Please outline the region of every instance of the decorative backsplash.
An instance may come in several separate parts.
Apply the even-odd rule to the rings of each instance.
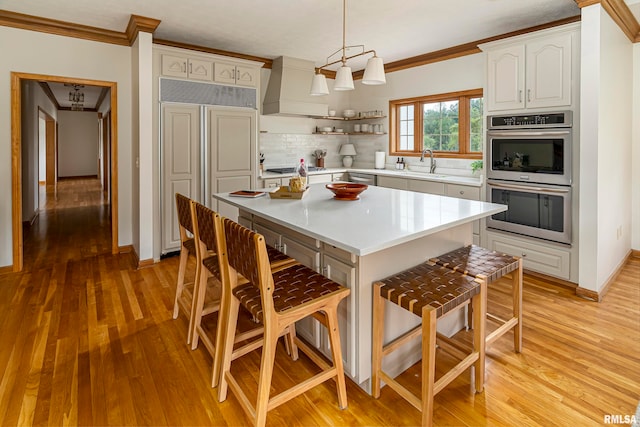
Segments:
[[[374,168],[375,151],[388,151],[388,135],[370,136],[327,135],[276,133],[260,133],[259,150],[265,156],[264,169],[296,166],[300,158],[304,158],[306,163],[311,166],[316,166],[315,158],[312,153],[319,149],[326,149],[325,168],[343,168],[342,157],[338,153],[342,144],[349,143],[354,144],[357,154],[354,158],[353,168],[370,169]],[[471,160],[457,159],[446,159],[438,158],[436,173],[460,176],[471,176]],[[421,163],[417,157],[403,158],[409,166],[409,170],[425,172],[429,171],[429,159],[427,158]],[[397,157],[386,155],[385,169],[394,169]]]

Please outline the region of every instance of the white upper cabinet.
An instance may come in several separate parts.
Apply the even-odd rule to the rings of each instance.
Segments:
[[[241,66],[220,62],[216,62],[214,65],[214,81],[219,83],[239,85],[252,87],[256,87],[259,76],[259,69],[250,67]]]
[[[573,32],[562,31],[545,36],[518,37],[517,41],[493,43],[481,46],[487,53],[487,91],[485,95],[488,111],[497,111],[568,106],[572,105],[572,87],[573,71],[572,66]]]
[[[161,58],[161,74],[164,76],[200,81],[213,82],[230,85],[237,85],[255,88],[259,86],[260,70],[259,66],[240,65],[229,62],[221,62],[214,58],[210,60],[198,57],[192,57],[188,55],[167,54],[163,53]]]
[[[166,55],[162,55],[162,74],[166,76],[185,78],[195,80],[208,81],[212,81],[213,62],[190,58],[164,54]]]

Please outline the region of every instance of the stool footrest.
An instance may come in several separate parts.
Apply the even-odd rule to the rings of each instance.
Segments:
[[[518,324],[518,318],[513,318],[505,322],[498,328],[486,336],[486,340],[487,345],[491,344],[491,343],[504,334],[504,333],[513,328]]]

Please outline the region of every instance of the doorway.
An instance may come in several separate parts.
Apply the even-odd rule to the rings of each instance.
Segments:
[[[110,198],[111,234],[111,253],[117,254],[119,250],[118,237],[117,144],[117,82],[112,82],[34,74],[11,72],[11,127],[12,149],[12,230],[13,268],[14,272],[22,271],[24,264],[24,245],[22,225],[22,184],[22,96],[21,89],[23,81],[42,81],[75,84],[82,84],[109,88],[111,109],[106,122],[109,127],[108,132],[110,146],[108,150],[108,170],[103,175],[108,175],[109,181],[108,189]]]

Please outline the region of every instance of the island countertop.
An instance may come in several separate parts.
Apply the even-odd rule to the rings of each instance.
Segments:
[[[246,211],[307,235],[331,244],[359,256],[364,256],[379,251],[463,224],[507,210],[506,206],[499,204],[372,186],[362,193],[359,200],[345,201],[334,199],[332,192],[325,188],[325,184],[311,184],[309,191],[302,200],[292,199],[271,199],[268,195],[256,198],[231,197],[228,193],[216,193],[213,197]]]

